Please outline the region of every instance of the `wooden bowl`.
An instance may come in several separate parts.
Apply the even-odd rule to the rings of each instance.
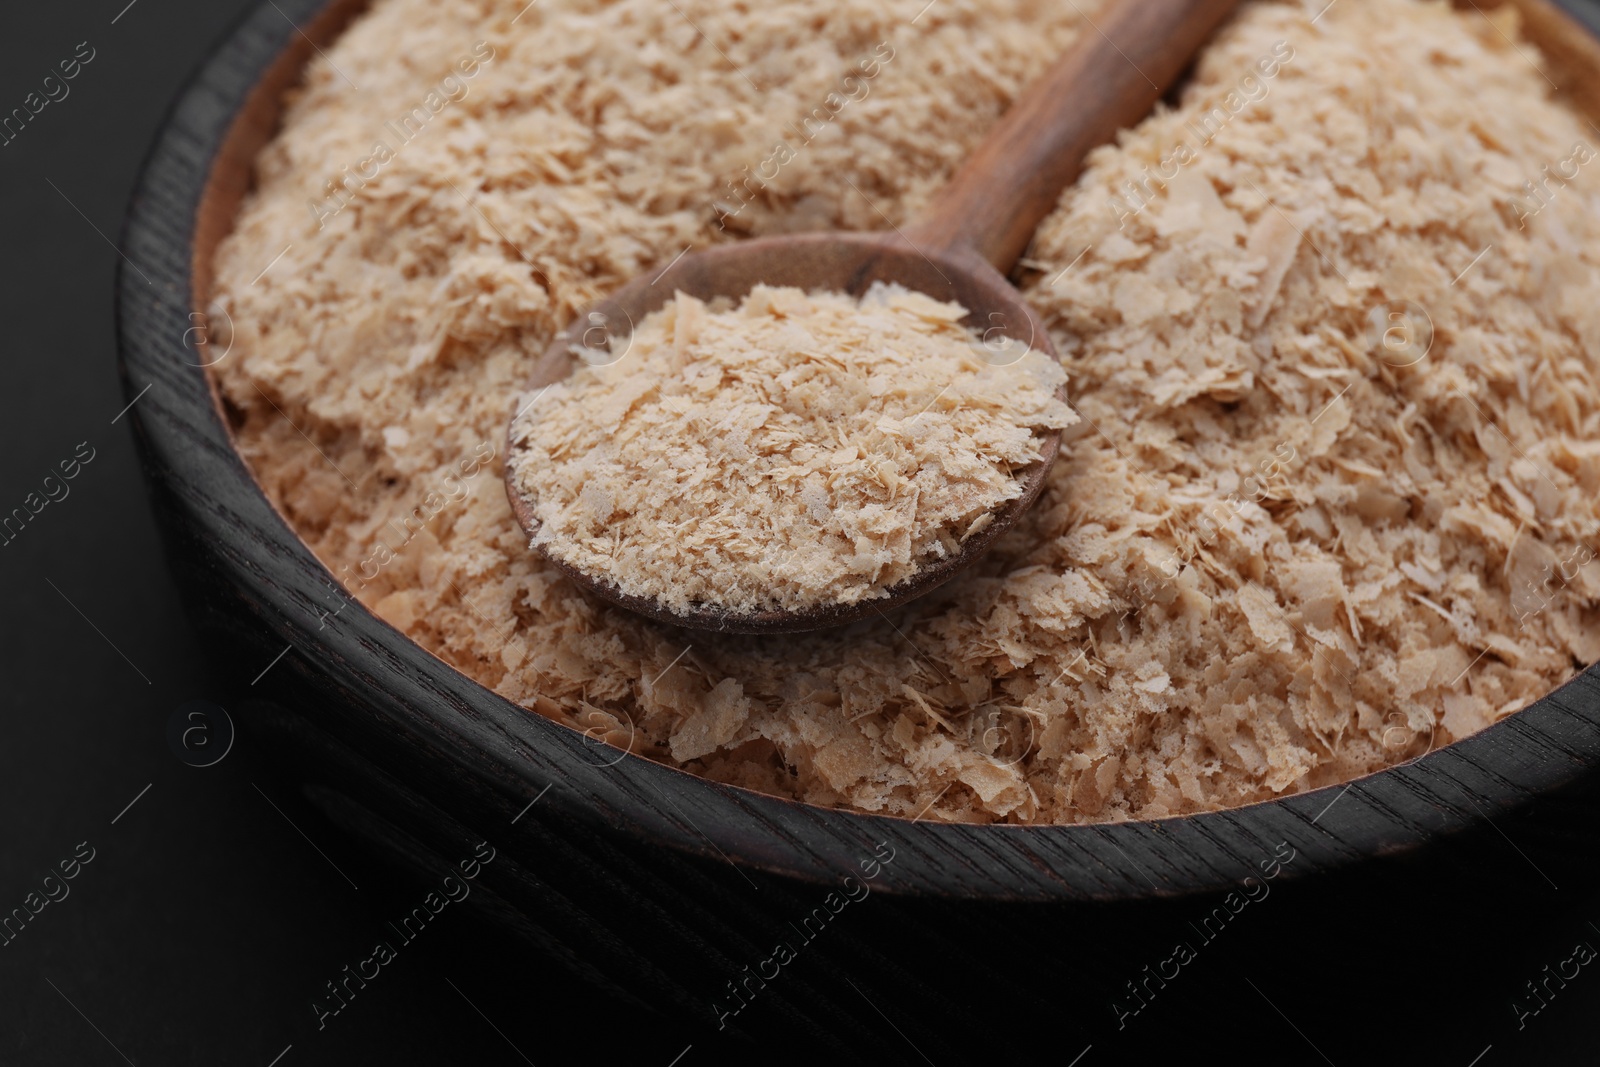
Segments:
[[[234,447],[228,415],[212,382],[181,344],[211,288],[211,259],[250,184],[252,159],[277,127],[280,100],[318,44],[330,42],[365,0],[276,0],[249,13],[207,60],[176,103],[143,170],[125,227],[117,313],[122,374],[128,399],[150,387],[131,414],[173,567],[200,628],[235,665],[242,689],[263,696],[242,714],[241,734],[284,745],[308,796],[336,822],[417,862],[451,864],[485,838],[499,850],[482,892],[499,917],[621,995],[688,985],[695,965],[714,979],[756,959],[764,933],[803,912],[820,887],[835,887],[877,851],[895,856],[872,887],[877,893],[969,903],[1115,901],[1216,891],[1238,884],[1278,842],[1291,842],[1297,859],[1285,872],[1301,879],[1372,856],[1413,849],[1557,789],[1600,761],[1600,676],[1591,668],[1528,708],[1474,736],[1351,783],[1223,812],[1103,825],[1019,827],[940,824],[825,809],[718,784],[615,750],[509,702],[449,667],[355,602],[319,630],[319,613],[344,599],[337,582],[269,501]],[[1600,48],[1571,19],[1542,0],[1514,0],[1575,100],[1600,117]],[[682,1001],[702,1015],[720,979]],[[797,978],[781,996],[794,1004],[816,991]],[[692,965],[679,960],[691,943],[705,958]],[[253,689],[243,683],[272,665]]]

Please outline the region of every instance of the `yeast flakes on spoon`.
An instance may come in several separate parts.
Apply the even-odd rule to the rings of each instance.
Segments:
[[[594,354],[613,363],[579,366],[572,376],[529,399],[512,432],[523,446],[515,475],[539,505],[534,546],[583,571],[604,576],[626,595],[652,599],[678,611],[709,607],[740,613],[877,599],[931,560],[946,559],[991,521],[993,509],[1024,491],[1016,472],[1041,458],[1036,430],[1067,428],[1078,420],[1056,393],[1067,378],[1056,359],[1009,338],[984,340],[962,323],[965,308],[896,286],[876,285],[861,298],[758,285],[738,306],[716,307],[682,293],[639,324],[621,356]]]

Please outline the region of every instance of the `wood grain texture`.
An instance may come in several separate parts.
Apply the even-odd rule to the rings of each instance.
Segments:
[[[318,617],[338,584],[265,497],[236,451],[207,374],[185,361],[181,340],[208,289],[208,260],[245,188],[250,156],[272,128],[278,87],[290,81],[310,48],[273,6],[264,5],[239,25],[192,80],[162,131],[133,198],[122,246],[135,269],[121,269],[118,284],[119,349],[128,397],[153,386],[131,415],[175,570],[202,631],[250,677],[287,647],[291,650],[259,685],[273,697],[256,728],[290,739],[306,766],[351,776],[362,806],[399,825],[410,819],[492,839],[525,876],[502,887],[523,915],[564,928],[558,940],[596,958],[618,986],[637,985],[629,968],[662,971],[685,938],[710,938],[716,967],[747,963],[769,924],[805,886],[834,886],[882,841],[897,854],[875,891],[911,899],[963,901],[1121,901],[1205,892],[1233,886],[1280,839],[1294,841],[1301,857],[1286,875],[1304,879],[1374,856],[1413,849],[1502,815],[1575,779],[1600,758],[1600,679],[1592,669],[1520,713],[1471,738],[1352,783],[1235,810],[1145,822],[1070,827],[982,827],[936,824],[822,809],[732,788],[590,743],[579,733],[521,709],[453,670],[354,602],[320,632]],[[278,6],[320,43],[329,40],[359,3],[279,0]],[[612,908],[645,899],[659,925],[632,923],[624,939]],[[1576,32],[1570,22],[1534,0],[1522,5],[1562,32]],[[804,1017],[808,994],[798,978],[787,1001]],[[550,792],[514,826],[510,820],[548,784]],[[1594,69],[1572,72],[1573,85],[1595,85]],[[930,989],[930,1005],[949,1002]]]

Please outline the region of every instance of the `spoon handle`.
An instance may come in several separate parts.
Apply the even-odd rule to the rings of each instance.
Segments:
[[[1076,43],[1022,93],[906,234],[920,249],[947,251],[970,249],[1007,274],[1026,249],[1039,222],[1054,209],[1064,188],[1079,175],[1086,154],[1144,117],[1213,30],[1234,8],[1238,0],[1114,0],[1083,27]]]

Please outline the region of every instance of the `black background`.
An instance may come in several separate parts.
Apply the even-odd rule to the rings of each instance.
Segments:
[[[271,767],[253,756],[247,725],[226,758],[208,769],[184,765],[167,742],[168,721],[185,702],[207,698],[241,715],[252,678],[213,669],[173,590],[144,495],[115,364],[112,294],[119,226],[136,171],[168,104],[194,66],[251,0],[96,0],[92,3],[9,5],[0,34],[0,113],[8,113],[84,40],[96,58],[0,155],[1,338],[0,513],[8,513],[84,441],[96,457],[1,553],[0,915],[18,906],[83,841],[96,857],[0,954],[0,1064],[209,1064],[410,1063],[539,1064],[604,1061],[691,1065],[757,1056],[773,1062],[804,1053],[806,1035],[778,1035],[754,1049],[695,1024],[632,1019],[579,986],[555,963],[449,912],[320,1032],[309,1005],[325,982],[364,955],[388,917],[414,905],[417,888],[364,856],[277,783]],[[1424,857],[1379,863],[1312,885],[1281,883],[1273,906],[1256,908],[1121,1031],[1108,1005],[1121,982],[1158,958],[1132,953],[1097,1003],[1061,998],[1061,1014],[1097,1019],[1090,1050],[1052,1043],[1049,1018],[984,1010],[969,1021],[972,1033],[1037,1039],[1047,1063],[1135,1062],[1147,1055],[1277,1062],[1432,1062],[1461,1065],[1594,1060],[1590,1019],[1600,1007],[1600,967],[1587,967],[1520,1030],[1510,1002],[1581,940],[1600,945],[1600,809],[1592,782],[1568,796],[1537,802],[1524,817],[1472,832]],[[1178,930],[1207,906],[1184,903],[1085,913],[1085,920]],[[1071,969],[1072,945],[1028,945],[1025,927],[1012,951],[1053,952]],[[923,1061],[915,1033],[904,1034],[908,1061]],[[849,923],[871,923],[870,903],[850,912]]]

